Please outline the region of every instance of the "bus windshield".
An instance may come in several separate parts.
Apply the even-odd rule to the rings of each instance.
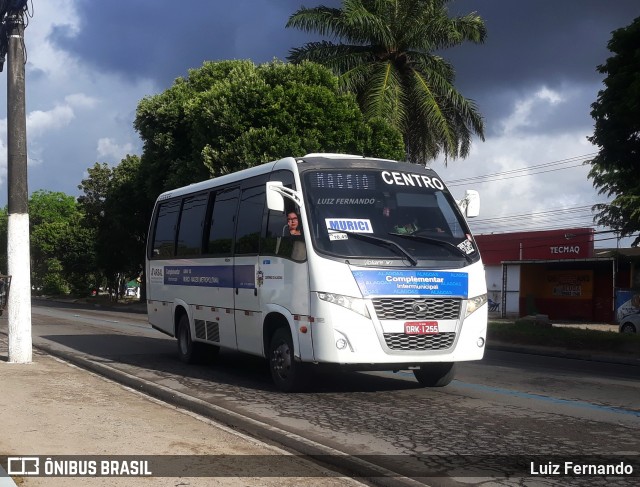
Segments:
[[[311,170],[305,172],[302,179],[313,244],[318,252],[339,258],[346,258],[355,263],[359,260],[383,259],[389,261],[389,265],[442,265],[460,267],[479,260],[479,254],[470,234],[466,221],[457,208],[454,200],[438,177],[432,172],[420,167],[415,173],[374,170]]]

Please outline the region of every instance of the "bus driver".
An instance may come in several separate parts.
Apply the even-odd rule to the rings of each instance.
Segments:
[[[296,212],[292,211],[287,214],[287,222],[289,234],[293,236],[300,236],[301,234],[299,222],[299,216]]]

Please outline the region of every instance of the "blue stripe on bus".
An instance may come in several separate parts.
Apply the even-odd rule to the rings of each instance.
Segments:
[[[172,285],[206,287],[239,288],[255,289],[255,269],[254,265],[241,265],[237,266],[225,265],[219,266],[164,266],[164,285]]]

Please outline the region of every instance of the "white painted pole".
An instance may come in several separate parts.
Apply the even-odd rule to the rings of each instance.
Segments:
[[[24,28],[21,14],[11,15],[7,56],[8,66],[7,97],[7,118],[8,132],[7,137],[8,159],[8,273],[11,277],[8,300],[8,362],[13,363],[28,363],[32,361],[31,296],[29,227],[27,175],[26,112],[25,105]]]
[[[30,263],[29,240],[29,214],[10,214],[8,218],[8,273],[11,277],[8,300],[8,361],[12,363],[28,363],[32,361],[31,297]]]

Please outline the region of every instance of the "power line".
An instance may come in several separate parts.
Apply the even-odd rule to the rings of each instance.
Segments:
[[[594,222],[595,216],[592,209],[595,205],[604,205],[608,203],[596,203],[575,207],[553,209],[535,212],[505,215],[482,219],[469,220],[469,224],[476,234],[494,233],[502,229],[509,228],[509,233],[521,231],[538,231],[560,229],[570,226],[578,227],[582,226],[607,228]],[[590,153],[535,165],[488,174],[452,180],[446,184],[451,187],[499,181],[528,176],[532,176],[552,172],[584,166],[587,161],[597,155],[597,151]],[[582,161],[576,165],[575,161]],[[492,232],[488,232],[491,228]]]
[[[596,223],[592,208],[597,205],[604,205],[608,203],[593,203],[593,204],[574,207],[553,209],[541,211],[500,216],[482,219],[469,220],[469,225],[477,235],[496,233],[533,232],[563,229],[573,227],[610,228]],[[596,156],[597,152],[587,154],[505,171],[452,180],[446,184],[450,187],[500,181],[528,176],[532,176],[584,166],[589,160]],[[594,239],[594,243],[609,240],[620,240],[619,236],[606,238]],[[619,233],[615,230],[602,230],[594,233]],[[623,238],[631,238],[635,235],[628,235]],[[504,229],[508,229],[508,232],[499,232]],[[573,164],[579,160],[581,164]]]
[[[447,186],[454,187],[474,183],[478,184],[481,183],[498,181],[553,172],[568,169],[579,167],[583,166],[585,161],[595,156],[598,153],[591,153],[583,155],[521,168],[503,171],[485,175],[481,175],[447,181]],[[581,163],[568,166],[567,165],[578,161],[582,161]],[[565,166],[563,167],[554,167],[555,166]]]
[[[591,211],[592,205],[583,205],[583,206],[564,208],[559,208],[535,212],[524,213],[494,217],[483,219],[476,219],[472,221],[475,223],[491,223],[508,219],[521,219],[525,217],[531,217],[533,218],[549,216],[554,216],[559,213],[561,214],[566,213],[574,213],[587,211]]]
[[[539,226],[542,225],[554,226],[563,221],[564,226],[571,222],[575,222],[575,226],[592,226],[597,225],[594,220],[592,215],[585,215],[581,216],[571,215],[561,215],[553,218],[532,218],[528,220],[524,220],[520,218],[507,218],[493,222],[479,223],[470,222],[470,225],[474,228],[493,228],[508,227],[513,228],[514,226],[521,227],[527,227],[533,225]]]
[[[555,208],[542,211],[504,215],[482,219],[474,219],[469,221],[469,224],[476,234],[500,231],[502,229],[507,229],[511,232],[520,231],[526,231],[545,230],[561,228],[565,228],[568,226],[594,226],[593,214],[591,209],[593,205],[585,205],[581,206],[564,208]]]

